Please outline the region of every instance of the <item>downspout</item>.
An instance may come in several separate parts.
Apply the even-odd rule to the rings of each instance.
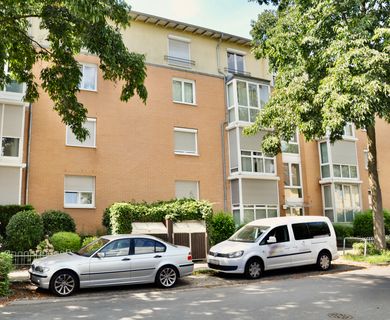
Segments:
[[[30,163],[30,158],[31,142],[32,122],[32,103],[29,103],[29,119],[28,126],[27,141],[27,145],[26,164],[26,177],[25,196],[25,204],[28,204],[29,186]]]
[[[223,191],[223,206],[225,213],[227,210],[227,179],[226,173],[225,140],[225,128],[227,124],[227,99],[226,94],[227,96],[225,81],[226,83],[226,77],[222,70],[221,71],[220,62],[220,45],[222,41],[223,35],[221,32],[221,36],[216,47],[217,64],[218,72],[218,73],[222,75],[224,79],[224,99],[225,115],[225,119],[221,124],[221,145],[222,157]]]

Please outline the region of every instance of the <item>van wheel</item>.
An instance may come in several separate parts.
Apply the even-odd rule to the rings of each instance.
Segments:
[[[262,264],[260,260],[256,258],[251,258],[247,263],[245,269],[245,276],[250,279],[256,279],[260,278],[261,275],[263,270]]]
[[[330,269],[331,265],[331,256],[329,252],[323,251],[319,254],[317,261],[317,265],[318,269],[322,271],[326,271]]]

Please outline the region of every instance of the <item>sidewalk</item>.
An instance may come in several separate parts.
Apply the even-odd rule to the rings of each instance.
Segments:
[[[10,282],[25,282],[29,281],[29,274],[27,269],[22,269],[24,270],[15,270],[9,273],[9,276]],[[194,271],[200,270],[203,269],[208,269],[207,265],[208,264],[202,261],[200,262],[195,262],[194,265]]]

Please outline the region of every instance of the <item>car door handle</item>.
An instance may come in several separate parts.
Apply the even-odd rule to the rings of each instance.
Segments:
[[[155,255],[154,258],[161,258],[163,256],[159,255]]]
[[[128,258],[123,258],[122,261],[130,261],[132,259]]]

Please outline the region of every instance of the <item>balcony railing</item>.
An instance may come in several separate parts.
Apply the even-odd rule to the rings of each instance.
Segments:
[[[228,68],[224,68],[225,72],[236,75],[239,75],[249,77],[252,75],[250,74],[252,73],[248,72],[241,70],[234,69]]]
[[[164,60],[168,62],[168,64],[182,67],[191,68],[194,66],[195,66],[195,61],[181,58],[179,57],[165,55],[164,58]]]

